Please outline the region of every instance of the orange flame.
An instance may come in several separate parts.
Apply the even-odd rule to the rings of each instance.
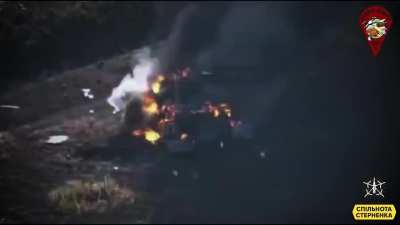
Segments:
[[[222,113],[226,116],[230,118],[231,116],[232,118],[232,111],[228,104],[224,103],[222,103],[218,105],[214,105],[209,102],[206,102],[205,105],[207,111],[212,114],[213,117],[218,118]]]
[[[213,115],[215,118],[219,117],[220,113],[218,109],[216,108],[214,108],[213,111]]]
[[[162,75],[159,75],[155,81],[151,84],[151,88],[154,94],[159,94],[161,90],[162,84],[162,83],[165,79],[166,78]]]
[[[175,105],[170,103],[164,104],[159,104],[157,95],[161,94],[165,88],[163,83],[167,78],[163,75],[158,75],[149,81],[149,91],[144,94],[142,105],[143,112],[157,121],[150,120],[157,123],[155,130],[149,128],[133,130],[132,135],[137,137],[141,137],[152,144],[156,144],[164,135],[169,129],[168,124],[176,122],[176,115],[182,110]],[[232,110],[228,103],[220,103],[214,104],[209,101],[207,101],[200,110],[190,111],[195,114],[204,113],[215,118],[229,118],[228,120],[231,127],[236,127],[241,125],[241,121],[234,121],[232,118]],[[176,74],[172,74],[177,81],[185,78],[190,78],[191,74],[191,70],[188,67],[181,70],[178,70]],[[188,140],[189,136],[187,133],[180,133],[180,140],[184,141]]]
[[[148,115],[152,115],[157,114],[159,113],[158,106],[158,105],[154,98],[150,96],[145,96],[143,100],[143,111],[147,113]]]

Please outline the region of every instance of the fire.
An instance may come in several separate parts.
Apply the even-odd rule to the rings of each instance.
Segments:
[[[157,79],[159,82],[163,82],[165,80],[165,76],[163,75],[159,75],[157,78]]]
[[[180,107],[172,100],[161,96],[170,83],[170,79],[175,79],[172,81],[176,81],[191,78],[191,71],[188,67],[173,73],[167,77],[163,75],[158,75],[151,78],[147,84],[147,90],[143,93],[142,108],[143,112],[149,117],[151,117],[151,120],[146,120],[152,124],[144,127],[148,127],[146,128],[137,129],[132,131],[132,136],[143,138],[150,143],[155,144],[165,136],[169,137],[170,130],[175,138],[176,136],[174,123],[178,120],[177,116],[181,113],[185,113],[186,111],[184,107]],[[219,119],[226,120],[232,128],[242,125],[240,121],[237,121],[232,118],[232,110],[229,104],[225,103],[212,103],[207,100],[199,110],[191,110],[190,112],[194,114],[204,114]],[[182,141],[192,140],[188,133],[182,133],[177,137]],[[176,85],[171,87],[176,88]]]
[[[162,84],[162,83],[165,79],[166,78],[162,75],[159,75],[155,81],[151,84],[151,88],[154,94],[159,94],[161,90]]]
[[[226,116],[230,118],[232,116],[232,112],[228,104],[224,103],[221,103],[219,106],[223,112],[224,112]]]
[[[157,144],[156,143],[160,138],[161,137],[159,133],[151,129],[149,129],[144,132],[144,136],[146,140],[153,144]]]
[[[218,118],[222,113],[227,117],[231,118],[232,116],[232,111],[228,104],[224,103],[222,103],[218,105],[214,105],[209,102],[207,102],[205,103],[206,111],[207,111],[212,114],[213,117]]]
[[[215,118],[219,117],[220,113],[218,109],[216,108],[214,109],[213,110],[213,115]]]
[[[150,103],[147,107],[146,105],[144,109],[148,114],[157,114],[158,112],[158,104],[155,102]]]
[[[157,144],[156,143],[161,137],[159,133],[151,129],[147,129],[143,130],[137,129],[132,132],[132,135],[137,137],[144,136],[145,139],[149,142],[153,144]]]
[[[177,110],[175,105],[162,105],[161,110],[162,116],[163,114],[163,119],[162,119],[158,122],[161,124],[165,123],[172,122],[175,120],[175,115],[176,117]]]
[[[159,94],[161,89],[161,83],[157,82],[155,82],[154,84],[153,82],[151,89],[152,87],[152,91],[156,94]]]
[[[231,111],[229,110],[225,110],[225,114],[229,117],[231,117]]]
[[[150,115],[159,114],[158,105],[154,98],[150,96],[145,96],[143,102],[143,111]]]

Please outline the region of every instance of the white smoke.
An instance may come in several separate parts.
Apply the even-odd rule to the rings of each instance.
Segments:
[[[181,41],[182,31],[185,23],[190,17],[196,9],[195,5],[190,4],[183,9],[178,15],[171,31],[167,39],[157,43],[155,50],[157,57],[151,57],[151,51],[150,47],[145,47],[138,50],[134,51],[132,65],[134,65],[132,72],[127,74],[121,81],[119,85],[113,89],[111,96],[107,100],[108,104],[114,108],[114,114],[125,109],[130,102],[135,98],[142,99],[143,95],[149,88],[148,80],[150,76],[155,74],[159,69],[160,67],[164,68],[169,66],[172,62],[170,61],[176,58],[176,52]],[[160,66],[159,58],[163,64]]]
[[[158,59],[151,56],[151,51],[149,47],[144,47],[144,48],[134,51],[133,56],[135,66],[133,67],[132,72],[127,74],[121,81],[119,85],[113,89],[111,96],[107,100],[108,104],[114,108],[113,114],[125,109],[129,102],[134,98],[142,98],[143,94],[147,91],[149,87],[148,82],[150,76],[154,74],[157,70],[158,66]]]

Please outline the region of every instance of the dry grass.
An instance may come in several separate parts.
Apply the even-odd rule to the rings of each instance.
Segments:
[[[135,193],[129,189],[120,187],[115,181],[107,176],[101,181],[91,181],[75,180],[67,182],[67,184],[52,190],[49,194],[50,201],[60,210],[64,212],[81,214],[82,213],[102,213],[116,208],[120,206],[132,204],[135,202]]]

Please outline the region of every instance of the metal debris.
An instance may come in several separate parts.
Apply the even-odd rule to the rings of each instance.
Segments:
[[[4,108],[15,109],[20,109],[20,107],[15,105],[0,105],[0,108]]]
[[[62,135],[58,135],[54,136],[50,136],[48,140],[47,139],[46,143],[51,144],[59,144],[64,142],[68,140],[69,138],[68,136]]]
[[[84,89],[81,89],[83,93],[84,97],[91,99],[94,99],[94,95],[91,93],[91,89],[87,88],[82,88]]]

